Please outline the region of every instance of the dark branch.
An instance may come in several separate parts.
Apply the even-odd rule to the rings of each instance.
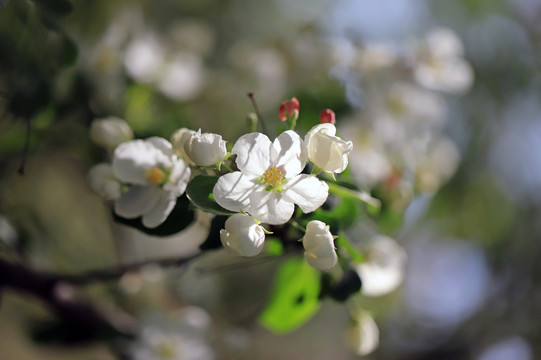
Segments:
[[[68,335],[66,341],[74,343],[91,341],[106,336],[132,336],[135,330],[135,321],[129,316],[118,311],[112,313],[101,310],[87,303],[76,296],[74,287],[53,275],[40,273],[32,269],[0,259],[0,289],[5,290],[10,290],[35,297],[43,302],[60,317]]]

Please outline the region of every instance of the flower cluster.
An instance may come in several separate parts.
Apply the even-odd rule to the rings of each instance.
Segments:
[[[254,256],[264,250],[265,234],[269,232],[263,225],[276,226],[288,223],[294,215],[296,205],[304,214],[314,212],[325,203],[329,195],[329,185],[316,174],[323,172],[333,176],[344,171],[348,164],[348,155],[352,149],[352,143],[336,136],[335,116],[331,109],[323,110],[320,124],[316,125],[302,138],[294,129],[299,113],[299,101],[294,98],[280,105],[279,120],[288,120],[290,129],[283,132],[272,142],[266,134],[256,132],[248,133],[239,138],[228,153],[226,143],[220,135],[182,128],[173,133],[170,142],[163,138],[153,137],[145,140],[135,139],[127,123],[120,119],[96,120],[92,125],[92,137],[96,143],[113,152],[111,162],[96,165],[89,172],[89,187],[105,200],[114,202],[114,211],[120,218],[131,219],[140,218],[143,226],[147,228],[158,228],[167,218],[174,208],[178,197],[182,195],[195,174],[203,171],[217,174],[211,195],[217,206],[227,211],[237,213],[229,217],[220,233],[220,238],[224,247],[239,255]],[[328,225],[318,220],[313,220],[307,223],[305,234],[302,239],[308,264],[319,269],[330,270],[337,262],[333,236]],[[231,156],[235,156],[234,165],[238,171],[233,171],[225,162]],[[313,165],[311,173],[305,171],[310,161]],[[221,170],[222,165],[230,171],[224,174]]]

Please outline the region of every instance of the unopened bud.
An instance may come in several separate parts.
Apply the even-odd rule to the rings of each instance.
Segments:
[[[279,108],[279,118],[282,122],[283,121],[289,120],[296,121],[299,115],[299,103],[297,98],[294,96],[291,100],[287,100],[281,103],[280,107]]]
[[[328,123],[335,124],[336,120],[334,111],[333,111],[329,109],[326,109],[322,111],[320,115],[320,122],[323,123]]]

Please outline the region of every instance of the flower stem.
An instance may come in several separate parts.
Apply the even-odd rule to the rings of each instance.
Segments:
[[[266,125],[262,116],[258,105],[256,101],[255,96],[253,92],[250,92],[247,94],[251,101],[257,116],[258,121],[261,125],[263,132],[267,135],[269,135]]]
[[[222,166],[230,172],[234,172],[230,166],[228,166],[225,162],[220,165]]]
[[[329,187],[329,192],[338,196],[355,200],[360,201],[368,205],[368,210],[372,213],[377,213],[381,207],[381,201],[371,196],[368,192],[364,191],[358,191],[347,188],[329,180],[325,180]]]

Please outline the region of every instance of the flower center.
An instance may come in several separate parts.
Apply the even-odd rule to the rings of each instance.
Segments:
[[[277,185],[281,182],[284,177],[284,175],[282,171],[274,166],[270,167],[272,168],[267,169],[263,175],[263,179],[265,183],[273,187]]]
[[[149,182],[153,184],[163,184],[165,180],[166,176],[165,172],[159,168],[155,167],[153,167],[147,172],[146,177]]]

